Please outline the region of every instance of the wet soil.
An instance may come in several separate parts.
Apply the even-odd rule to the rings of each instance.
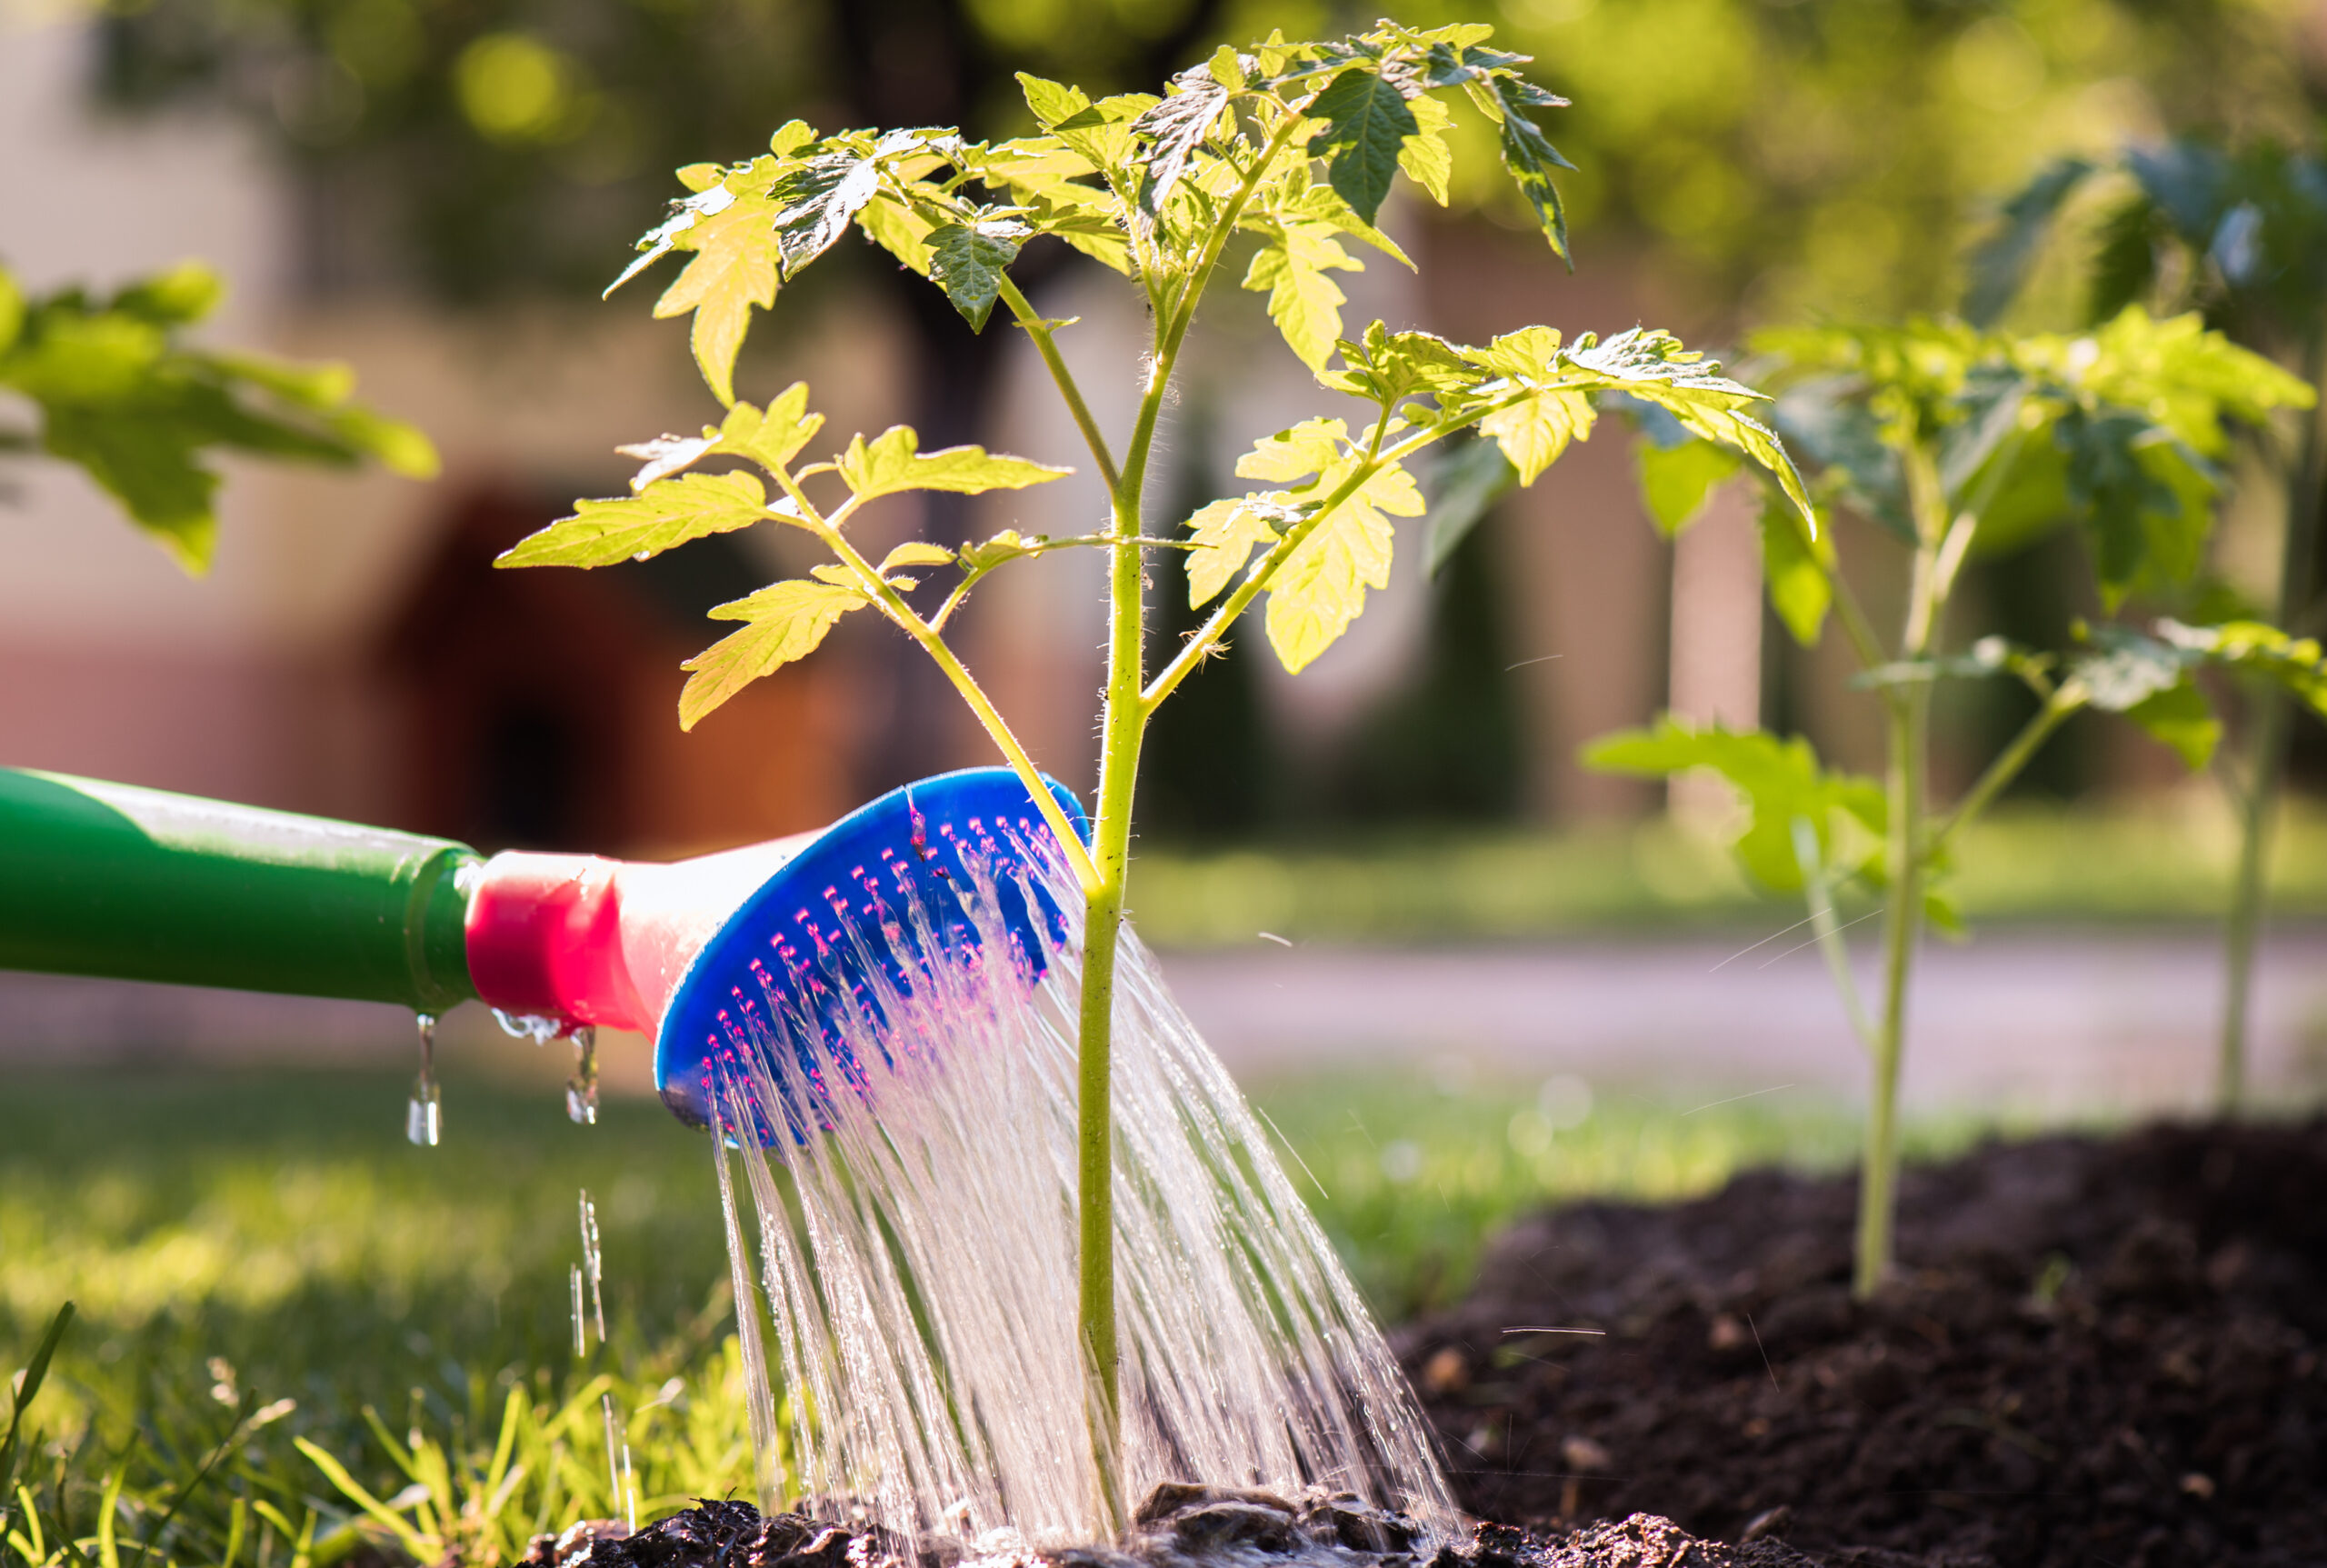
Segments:
[[[844,1527],[792,1513],[764,1517],[746,1503],[706,1501],[630,1536],[617,1521],[578,1524],[560,1537],[540,1536],[522,1568],[1814,1568],[1810,1562],[1773,1539],[1740,1546],[1697,1541],[1669,1521],[1644,1516],[1539,1533],[1484,1523],[1462,1545],[1422,1546],[1411,1521],[1342,1494],[1312,1493],[1296,1500],[1264,1492],[1166,1483],[1142,1502],[1123,1550],[1098,1546],[978,1555],[958,1543],[924,1542],[916,1550],[878,1529]]]
[[[1868,1303],[1849,1294],[1854,1180],[1750,1174],[1709,1198],[1669,1207],[1584,1203],[1523,1221],[1493,1246],[1468,1302],[1398,1335],[1400,1352],[1442,1434],[1464,1507],[1545,1532],[1648,1513],[1713,1541],[1783,1540],[1814,1561],[1873,1568],[2236,1568],[2327,1563],[2327,1121],[2297,1126],[2159,1126],[2110,1140],[2060,1138],[1988,1146],[1950,1164],[1909,1172],[1902,1189],[1898,1278]]]

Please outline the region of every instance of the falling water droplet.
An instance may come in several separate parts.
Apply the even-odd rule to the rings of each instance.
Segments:
[[[616,1418],[611,1393],[601,1393],[609,1468],[609,1495],[614,1506],[621,1506],[624,1499],[624,1467],[617,1455],[626,1455],[627,1442],[618,1438]]]
[[[603,1267],[599,1232],[594,1205],[586,1190],[582,1189],[579,1200],[579,1217],[584,1253],[583,1269],[588,1279],[594,1327],[600,1343],[604,1344],[606,1335],[603,1308],[602,1280]]]
[[[595,1028],[586,1024],[574,1029],[573,1035],[576,1052],[575,1070],[566,1085],[566,1105],[570,1120],[578,1124],[594,1125],[597,1119],[599,1101]]]
[[[587,1355],[587,1321],[584,1312],[584,1287],[582,1269],[578,1264],[570,1268],[570,1278],[574,1330],[574,1353],[578,1360]]]
[[[421,1051],[421,1064],[407,1108],[406,1136],[415,1145],[432,1147],[438,1145],[441,1135],[441,1114],[440,1094],[434,1069],[434,1044],[437,1019],[425,1014],[416,1015]]]

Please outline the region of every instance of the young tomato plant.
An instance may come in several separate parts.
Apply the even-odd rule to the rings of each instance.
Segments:
[[[214,311],[224,291],[215,273],[187,263],[100,299],[77,287],[28,299],[6,268],[0,266],[0,390],[29,403],[41,417],[37,433],[0,427],[0,454],[41,446],[49,455],[78,465],[191,574],[207,572],[215,546],[217,474],[204,464],[205,449],[237,450],[272,458],[351,466],[368,455],[411,477],[432,477],[438,463],[434,449],[418,431],[349,402],[354,378],[344,365],[294,365],[247,355],[190,348],[181,332]]]
[[[2076,157],[2054,161],[2003,206],[2003,221],[1974,256],[1966,313],[1983,323],[2002,314],[2020,291],[2049,231],[2071,195],[2094,184],[2114,184],[2090,282],[2096,320],[2136,299],[2162,309],[2192,309],[2240,344],[2300,368],[2315,385],[2327,371],[2327,171],[2314,154],[2262,141],[2233,152],[2186,136],[2162,147],[2127,150],[2112,170]],[[2225,974],[2214,1090],[2220,1114],[2234,1114],[2242,1098],[2255,945],[2263,912],[2268,844],[2286,759],[2292,703],[2271,682],[2249,681],[2244,767],[2215,770],[2238,814],[2240,843],[2224,924]],[[2317,632],[2327,606],[2316,591],[2322,509],[2327,507],[2327,451],[2315,412],[2291,442],[2282,431],[2258,430],[2253,446],[2284,489],[2284,511],[2273,621],[2291,631]]]
[[[1912,967],[1924,922],[1956,924],[1942,886],[1953,838],[1996,798],[2065,719],[2086,708],[2122,713],[2199,765],[2221,733],[2193,672],[2215,664],[2269,679],[2327,713],[2327,670],[2318,646],[2257,622],[2080,625],[2077,648],[2033,652],[1992,635],[1949,652],[1946,615],[1962,565],[1976,555],[2008,555],[2065,526],[2085,540],[2101,604],[2114,616],[2131,597],[2165,594],[2200,572],[2232,423],[2260,424],[2276,407],[2311,405],[2310,387],[2187,315],[2162,321],[2133,306],[2089,335],[2002,335],[1952,322],[1767,332],[1755,342],[1780,387],[1779,427],[1813,463],[1821,499],[1864,517],[1909,557],[1903,625],[1886,644],[1840,572],[1832,539],[1814,536],[1784,497],[1773,494],[1760,519],[1765,581],[1773,606],[1797,641],[1813,645],[1831,610],[1863,666],[1855,680],[1882,709],[1888,762],[1881,782],[1823,768],[1805,739],[1692,726],[1667,714],[1651,730],[1603,738],[1586,753],[1593,766],[1656,775],[1710,767],[1736,787],[1751,809],[1736,850],[1750,873],[1773,890],[1800,894],[1873,1074],[1857,1227],[1854,1287],[1863,1297],[1875,1290],[1890,1264],[1898,1155],[1896,1106]],[[1937,809],[1926,786],[1932,693],[1939,680],[2001,678],[2022,681],[2039,700],[2036,713],[1956,803]],[[1643,414],[1642,477],[1653,514],[1668,534],[1686,528],[1734,463],[1650,409]],[[1863,1007],[1833,914],[1836,894],[1853,882],[1883,902],[1882,991],[1875,1013]]]
[[[1139,754],[1148,720],[1263,594],[1266,637],[1288,670],[1299,672],[1335,642],[1389,576],[1393,517],[1424,511],[1409,463],[1452,434],[1476,427],[1531,481],[1593,425],[1595,395],[1627,391],[1692,434],[1768,472],[1811,529],[1808,497],[1773,434],[1747,413],[1757,395],[1663,333],[1633,329],[1603,342],[1531,325],[1474,348],[1377,323],[1344,337],[1331,269],[1353,269],[1352,238],[1412,265],[1374,224],[1398,172],[1443,202],[1450,171],[1448,99],[1466,103],[1496,128],[1503,161],[1560,257],[1567,244],[1552,173],[1563,164],[1531,115],[1562,102],[1521,75],[1525,58],[1489,49],[1484,25],[1416,31],[1388,23],[1339,42],[1227,47],[1152,94],[1091,99],[1070,85],[1021,77],[1038,135],[974,143],[950,130],[776,131],[764,156],[680,171],[688,191],[624,278],[669,252],[693,257],[654,307],[660,316],[693,312],[693,347],[706,383],[728,410],[720,424],[629,449],[647,460],[626,497],[593,502],[510,551],[502,564],[596,566],[660,551],[703,535],[766,523],[804,532],[831,554],[826,564],[711,612],[743,627],[691,661],[679,716],[689,726],[752,680],[814,650],[840,616],[870,609],[926,650],[1040,804],[1086,901],[1079,1076],[1080,1331],[1093,1376],[1094,1448],[1103,1494],[1121,1519],[1112,1467],[1117,1412],[1109,1094],[1111,1003]],[[915,540],[872,561],[848,534],[858,513],[885,497],[919,489],[974,493],[1047,483],[1068,470],[969,445],[924,454],[907,427],[853,438],[827,461],[798,462],[823,424],[796,384],[762,407],[735,399],[731,374],[751,313],[854,225],[944,293],[974,332],[1000,306],[1033,342],[1110,494],[1105,526],[1085,538],[997,536],[955,546]],[[952,618],[978,582],[1014,560],[1071,547],[1100,550],[1108,564],[1101,773],[1087,849],[1038,783],[1034,760],[946,639]],[[1287,344],[1325,386],[1357,401],[1357,423],[1314,418],[1260,438],[1236,471],[1269,487],[1204,504],[1159,539],[1143,531],[1157,422],[1203,295],[1240,242],[1251,251],[1243,286],[1262,293]],[[1153,320],[1138,409],[1128,433],[1104,431],[1054,345],[1065,324],[1041,316],[1009,275],[1023,247],[1049,236],[1121,273]],[[1161,669],[1146,668],[1143,586],[1155,551],[1184,550],[1190,603],[1210,614]],[[756,464],[758,474],[695,468],[723,456]]]

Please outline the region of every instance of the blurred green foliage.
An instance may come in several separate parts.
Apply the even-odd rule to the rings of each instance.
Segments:
[[[540,284],[603,286],[625,242],[659,208],[664,171],[706,155],[744,156],[794,113],[818,125],[959,123],[974,136],[1029,129],[1003,63],[1100,89],[1152,86],[1222,41],[1247,43],[1278,25],[1295,37],[1364,24],[1373,11],[1300,0],[489,0],[456,6],[410,0],[115,0],[104,89],[117,103],[223,96],[253,115],[332,181],[362,180],[365,208],[399,215],[408,264],[454,295]],[[1576,102],[1559,135],[1581,170],[1567,191],[1573,217],[1607,255],[1629,225],[1653,249],[1667,281],[1714,311],[1741,305],[1763,318],[1811,309],[1873,315],[1952,301],[1960,227],[1979,205],[2062,151],[2096,155],[2169,125],[2293,135],[2306,124],[2317,72],[2293,0],[1512,0],[1489,7],[1423,0],[1393,9],[1409,25],[1491,21],[1503,45],[1537,56],[1536,76]],[[1483,146],[1456,156],[1458,195],[1518,220]]]
[[[0,424],[0,457],[37,450],[80,467],[190,574],[206,573],[215,544],[217,474],[208,461],[225,451],[347,468],[369,456],[410,477],[433,478],[438,464],[434,447],[419,431],[351,401],[355,377],[344,365],[289,363],[250,355],[195,348],[184,339],[220,302],[224,285],[208,267],[187,262],[101,297],[76,286],[27,297],[5,265],[0,265],[0,406],[13,414],[27,404],[39,419],[33,429]]]
[[[1374,836],[1330,847],[1291,844],[1200,851],[1151,845],[1140,854],[1134,884],[1134,916],[1144,940],[1165,948],[1253,944],[1263,929],[1302,941],[1379,942],[1512,940],[1572,934],[1636,934],[1782,925],[1798,917],[1793,905],[1755,893],[1723,840],[1663,820],[1559,834],[1503,830]],[[2006,809],[1969,826],[1959,842],[1949,889],[1968,920],[2209,921],[2218,918],[2231,873],[2235,829],[2225,811],[2182,814],[2152,805],[2136,809]],[[2292,919],[2327,916],[2327,814],[2297,805],[2284,816],[2272,871],[2272,906]]]

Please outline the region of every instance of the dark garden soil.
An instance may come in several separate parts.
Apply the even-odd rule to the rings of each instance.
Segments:
[[[1266,1492],[1165,1484],[1144,1500],[1123,1550],[1094,1546],[978,1560],[1019,1568],[1815,1568],[1774,1539],[1739,1547],[1694,1540],[1669,1521],[1644,1516],[1540,1534],[1484,1523],[1462,1546],[1417,1547],[1410,1521],[1338,1494],[1290,1500]],[[844,1528],[792,1513],[763,1517],[746,1503],[707,1501],[631,1536],[615,1521],[577,1525],[560,1537],[540,1536],[522,1568],[951,1568],[964,1557],[961,1549],[924,1543],[916,1551],[879,1530]]]
[[[2213,1568],[2327,1563],[2327,1121],[2288,1126],[2161,1126],[2104,1142],[2064,1137],[1993,1146],[1904,1177],[1896,1283],[1865,1304],[1848,1294],[1854,1181],[1749,1174],[1711,1197],[1666,1208],[1585,1203],[1523,1221],[1493,1245],[1468,1303],[1399,1335],[1400,1351],[1445,1441],[1460,1502],[1477,1515],[1546,1529],[1648,1513],[1713,1541],[1782,1540],[1817,1561],[1876,1568]]]

